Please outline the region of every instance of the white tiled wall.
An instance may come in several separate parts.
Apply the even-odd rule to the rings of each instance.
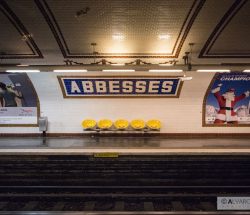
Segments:
[[[161,120],[163,124],[162,133],[250,133],[250,127],[240,127],[236,128],[222,127],[202,127],[202,107],[203,99],[209,84],[214,74],[206,73],[202,74],[196,73],[190,73],[194,80],[184,82],[180,98],[132,98],[123,99],[119,98],[107,99],[109,98],[69,99],[64,99],[57,79],[57,75],[63,75],[52,73],[40,73],[38,74],[28,74],[33,83],[39,96],[42,116],[47,116],[49,120],[49,132],[54,133],[82,133],[81,122],[84,118],[92,118],[98,120],[102,118],[108,118],[114,120],[120,118],[124,118],[129,120],[139,118],[146,120],[153,118]],[[37,133],[39,128],[4,128],[0,128],[2,133]],[[95,75],[99,75],[97,72]]]

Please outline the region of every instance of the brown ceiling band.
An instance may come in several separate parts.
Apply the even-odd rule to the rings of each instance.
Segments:
[[[240,53],[224,54],[213,53],[209,53],[222,32],[227,27],[230,22],[245,4],[248,1],[246,0],[235,0],[234,2],[222,18],[216,26],[211,34],[207,40],[199,55],[199,58],[248,58],[250,57],[250,53],[248,53],[244,55]]]

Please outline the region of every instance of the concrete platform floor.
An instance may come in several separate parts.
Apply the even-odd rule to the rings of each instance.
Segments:
[[[184,139],[172,138],[146,137],[96,137],[92,138],[88,137],[63,137],[59,138],[0,138],[0,154],[82,154],[105,153],[132,154],[250,154],[250,142],[249,138],[210,138],[206,139],[202,138],[188,138]]]

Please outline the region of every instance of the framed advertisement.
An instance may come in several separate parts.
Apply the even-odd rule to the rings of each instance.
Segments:
[[[215,75],[210,84],[204,98],[203,105],[203,127],[216,126],[216,127],[223,126],[232,126],[236,127],[241,126],[250,126],[250,74],[246,73],[238,72],[233,72],[229,73],[219,73]]]
[[[33,85],[26,73],[0,73],[0,127],[7,127],[11,126],[16,127],[34,127],[38,126],[38,118],[40,115],[40,105],[38,97]]]

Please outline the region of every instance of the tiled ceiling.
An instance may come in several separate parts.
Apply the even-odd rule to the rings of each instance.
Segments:
[[[138,0],[125,0],[105,1],[101,0],[83,1],[79,0],[69,1],[63,6],[60,1],[48,0],[38,0],[36,2],[44,16],[54,35],[58,40],[57,42],[63,47],[62,51],[66,57],[82,57],[91,56],[93,51],[90,43],[97,43],[96,50],[103,56],[117,55],[126,56],[143,56],[147,57],[164,56],[172,57],[178,55],[182,40],[185,39],[185,34],[192,23],[191,19],[196,11],[199,10],[203,1],[186,0],[164,1]],[[85,15],[80,16],[77,18],[73,15],[81,8],[89,8],[89,12]]]
[[[185,52],[190,51],[190,43],[194,43],[192,50],[192,58],[196,64],[213,63],[247,63],[250,57],[249,24],[250,1],[244,0],[125,0],[0,0],[0,64],[12,63],[33,64],[63,64],[65,59],[71,59],[78,62],[92,62],[93,58],[103,58],[114,61],[130,61],[139,58],[150,62],[154,62],[175,59],[182,63],[182,59]]]

